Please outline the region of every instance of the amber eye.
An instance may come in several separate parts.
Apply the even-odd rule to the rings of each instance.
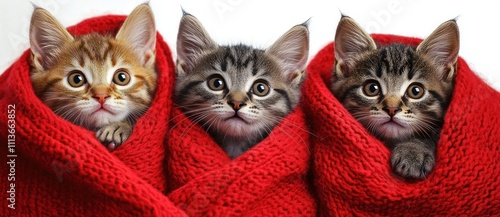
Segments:
[[[69,85],[76,88],[79,87],[80,87],[87,83],[86,79],[83,73],[84,72],[82,72],[78,70],[73,70],[75,71],[70,72],[69,76],[67,77]]]
[[[130,82],[131,78],[130,74],[125,70],[123,69],[118,69],[115,73],[113,77],[113,81],[114,83],[122,86],[126,85]]]
[[[367,96],[368,96],[372,97],[378,95],[380,92],[380,86],[378,82],[373,80],[371,80],[367,82],[364,84],[363,90],[363,93]]]
[[[225,87],[225,83],[223,79],[220,75],[214,75],[216,76],[212,76],[208,81],[208,86],[211,90],[215,91],[219,91],[224,89]]]
[[[425,89],[424,89],[423,85],[422,85],[418,83],[414,83],[410,85],[407,90],[407,94],[410,98],[417,99],[421,98],[424,94],[425,93]]]
[[[258,96],[265,96],[270,93],[270,88],[267,82],[262,80],[257,80],[253,85],[252,90],[253,94],[257,95]]]

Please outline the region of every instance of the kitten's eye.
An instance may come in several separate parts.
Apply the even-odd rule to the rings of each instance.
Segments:
[[[77,88],[75,87],[80,87],[87,83],[86,79],[83,73],[84,72],[82,72],[78,70],[73,70],[75,71],[70,72],[70,74],[67,79],[68,79],[68,83],[70,84],[70,86]]]
[[[252,90],[253,94],[257,95],[258,96],[265,96],[270,92],[270,88],[266,81],[258,80],[253,85]]]
[[[223,79],[223,78],[218,75],[217,75],[215,76],[214,76],[208,80],[208,85],[211,90],[215,91],[219,91],[224,89],[225,87],[225,83]]]
[[[417,99],[421,98],[424,94],[425,91],[423,85],[416,83],[414,83],[410,85],[407,90],[407,94],[410,98]]]
[[[118,69],[115,73],[113,77],[113,81],[114,83],[122,86],[126,85],[130,82],[131,78],[129,73],[126,70],[122,69]]]
[[[380,86],[378,82],[372,80],[367,82],[366,82],[363,88],[363,93],[368,96],[372,97],[378,95],[380,92]]]

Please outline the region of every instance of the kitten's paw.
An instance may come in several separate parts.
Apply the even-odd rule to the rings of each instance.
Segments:
[[[129,124],[120,122],[116,122],[118,123],[113,123],[103,127],[95,133],[97,137],[109,150],[113,150],[122,144],[128,139],[132,132],[132,128]]]
[[[395,173],[401,176],[406,178],[417,179],[425,179],[432,170],[435,164],[435,155],[432,151],[425,147],[420,144],[412,142],[408,142],[399,144],[392,150],[391,162],[392,168]]]

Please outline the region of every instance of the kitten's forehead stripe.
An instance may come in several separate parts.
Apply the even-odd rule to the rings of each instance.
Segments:
[[[113,48],[112,44],[107,41],[99,40],[100,36],[90,34],[79,39],[82,41],[81,48],[81,50],[84,51],[85,55],[92,61],[103,61],[107,59],[110,52]]]
[[[407,58],[408,58],[406,62],[407,64],[407,72],[408,80],[411,80],[415,76],[414,65],[415,54],[411,48],[406,48],[406,52],[405,53]]]
[[[231,64],[233,64],[234,65],[236,60],[235,59],[235,58],[232,54],[231,49],[226,49],[226,52],[224,57],[224,61],[229,60]]]
[[[379,55],[378,55],[380,59],[379,66],[374,72],[377,77],[381,78],[384,72],[389,74],[398,75],[400,76],[406,74],[409,79],[411,79],[415,76],[414,63],[416,57],[414,49],[411,47],[398,44],[393,45],[380,48]],[[376,58],[375,56],[371,58]]]
[[[376,69],[376,76],[379,78],[383,77],[382,76],[382,62],[381,62]]]
[[[225,59],[221,62],[220,66],[222,71],[225,72],[227,71],[227,60]]]
[[[243,61],[243,67],[246,68],[247,68],[249,63],[252,59],[253,58],[247,57],[247,59]]]
[[[114,67],[116,66],[117,62],[117,60],[116,55],[111,55],[110,58],[111,62],[111,66]]]
[[[257,54],[256,50],[253,50],[252,55],[253,55],[252,59],[253,59],[252,63],[253,61],[252,70],[252,75],[254,76],[258,73],[259,69],[258,65],[257,64]]]

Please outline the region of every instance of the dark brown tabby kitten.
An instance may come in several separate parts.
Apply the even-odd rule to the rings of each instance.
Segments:
[[[212,40],[199,21],[193,15],[185,14],[181,20],[178,35],[177,49],[178,57],[175,102],[192,121],[198,123],[209,132],[214,139],[227,153],[232,158],[236,158],[267,136],[270,132],[281,119],[293,110],[300,98],[300,87],[304,78],[304,70],[308,55],[308,30],[306,25],[296,25],[275,42],[272,46],[265,50],[256,49],[245,45],[221,46]]]
[[[32,16],[30,30],[30,39],[32,55],[31,68],[31,78],[35,94],[58,115],[75,124],[96,132],[97,138],[110,149],[114,149],[126,141],[132,133],[133,126],[138,118],[144,114],[149,107],[156,88],[155,55],[156,33],[153,14],[151,8],[145,3],[135,8],[123,24],[115,37],[93,33],[85,35],[74,37],[47,11],[37,7]]]
[[[335,43],[335,53],[336,63],[333,77],[332,92],[351,114],[373,134],[387,144],[392,149],[391,164],[394,172],[403,177],[414,179],[424,179],[434,167],[436,147],[446,109],[449,103],[452,92],[459,49],[459,31],[455,20],[451,20],[442,24],[426,39],[416,47],[393,43],[386,46],[378,46],[369,35],[351,18],[344,16],[340,21],[336,32]]]

